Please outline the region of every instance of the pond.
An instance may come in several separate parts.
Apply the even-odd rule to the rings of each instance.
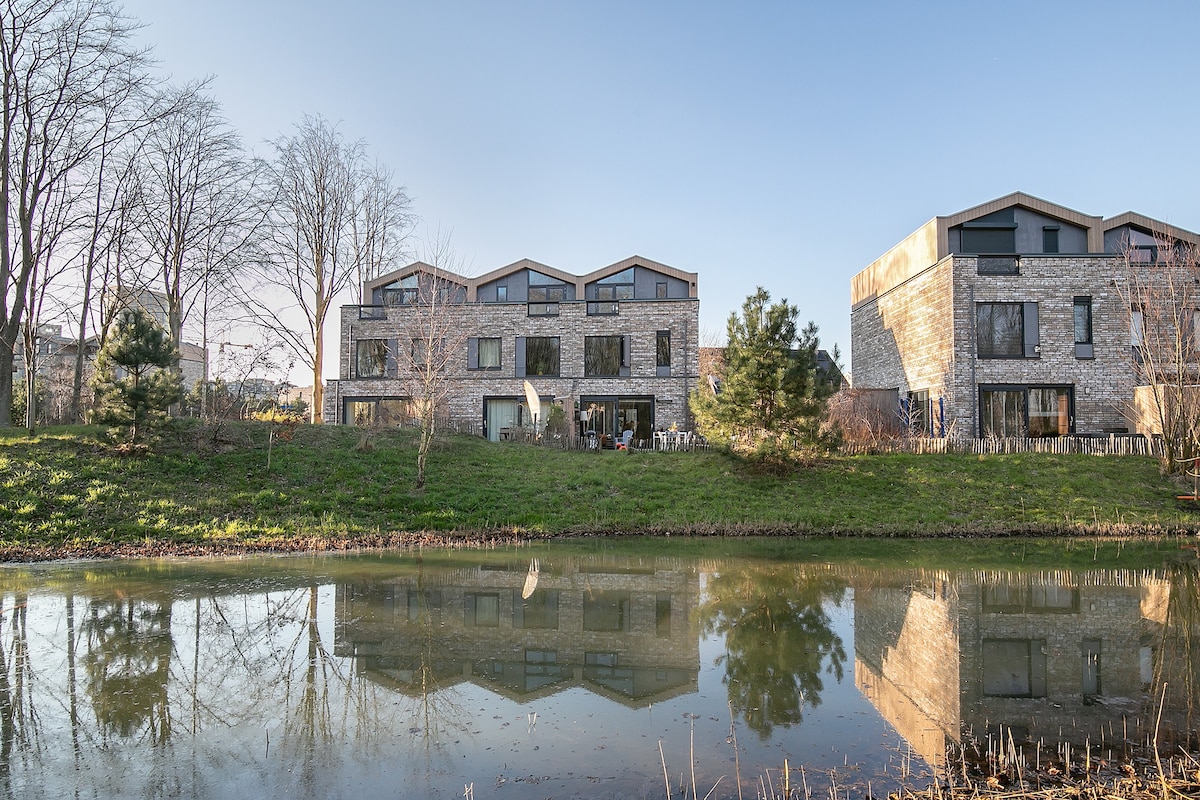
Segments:
[[[831,784],[852,797],[930,781],[958,748],[1053,761],[1086,750],[1113,760],[1156,736],[1167,747],[1192,746],[1192,698],[1200,673],[1196,553],[1179,542],[874,542],[823,539],[691,540],[665,539],[567,543],[460,551],[406,551],[343,556],[56,563],[0,566],[0,797],[389,798],[665,797],[665,786],[718,798],[781,793],[784,780],[825,797]]]

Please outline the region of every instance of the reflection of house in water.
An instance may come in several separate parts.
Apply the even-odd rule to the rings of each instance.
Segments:
[[[1045,743],[1098,741],[1101,730],[1121,737],[1123,716],[1138,710],[1151,673],[1150,640],[1143,635],[1152,629],[1150,609],[1161,590],[1155,582],[1127,572],[1053,573],[1047,574],[1008,573],[908,575],[908,584],[883,586],[863,581],[855,589],[855,684],[920,755],[935,766],[943,765],[947,745],[960,742],[963,735],[982,735],[1000,725],[1012,731],[1015,741],[1045,739]]]
[[[486,564],[474,569],[439,570],[431,568],[372,583],[339,585],[337,595],[335,653],[354,657],[357,670],[404,693],[417,694],[467,680],[515,699],[531,699],[577,685],[630,705],[641,705],[695,690],[699,668],[699,649],[694,610],[699,590],[698,573],[671,560],[647,561],[646,566],[608,565],[597,559],[570,558],[541,566],[535,589],[527,599],[522,597],[530,563]]]

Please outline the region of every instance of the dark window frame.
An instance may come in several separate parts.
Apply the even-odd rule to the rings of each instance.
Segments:
[[[1038,304],[1034,302],[1004,301],[982,301],[976,303],[975,328],[976,354],[979,359],[1011,359],[1036,358],[1040,356],[1038,320]],[[1019,319],[1015,332],[1003,330],[998,324],[1010,328],[1012,320],[1006,320],[998,316],[1001,310],[1011,313],[1013,309],[1018,309]]]
[[[379,338],[365,338],[356,340],[355,357],[355,378],[382,378],[387,376],[388,370],[388,358],[390,350],[387,339]],[[374,365],[378,368],[364,371],[363,367],[367,361]]]
[[[985,395],[1001,393],[1019,395],[1021,419],[1012,421],[1021,429],[1017,432],[1004,432],[1003,437],[1054,438],[1058,436],[1071,435],[1075,432],[1075,386],[1067,384],[980,384],[977,391],[978,435],[982,438],[1001,435],[987,428],[988,419],[993,415],[985,413]],[[1038,424],[1031,423],[1031,392],[1050,392],[1065,394],[1067,402],[1067,430],[1050,433],[1038,432]],[[1042,414],[1039,418],[1050,419],[1050,414]],[[1008,422],[1007,413],[1003,421]]]
[[[520,337],[518,377],[534,376],[541,377],[558,377],[561,373],[561,344],[560,337],[554,336],[532,336],[528,337]],[[534,351],[543,347],[548,348],[546,353],[535,353],[540,358],[544,355],[548,359],[545,365],[533,364],[546,371],[532,371],[530,357],[531,343]]]
[[[1073,300],[1073,320],[1075,357],[1079,359],[1089,359],[1094,358],[1094,313],[1092,296],[1075,296]]]
[[[628,377],[630,373],[630,339],[629,335],[610,334],[584,336],[584,377]],[[615,353],[609,352],[615,348]]]

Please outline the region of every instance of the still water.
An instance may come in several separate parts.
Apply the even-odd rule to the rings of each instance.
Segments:
[[[1176,542],[1033,545],[1016,542],[958,544],[639,540],[452,552],[0,566],[0,798],[425,798],[664,797],[664,783],[720,798],[778,790],[785,760],[815,796],[826,796],[830,784],[862,794],[927,781],[945,765],[947,747],[1029,742],[1043,759],[1088,746],[1109,757],[1159,732],[1161,739],[1192,729],[1191,700],[1198,676],[1196,555]]]

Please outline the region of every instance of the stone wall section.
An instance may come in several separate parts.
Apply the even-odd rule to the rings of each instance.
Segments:
[[[468,370],[466,345],[464,340],[448,371],[450,397],[447,410],[452,420],[472,424],[482,423],[484,397],[524,397],[524,381],[528,379],[540,396],[570,403],[585,395],[634,395],[655,397],[655,426],[691,428],[686,396],[696,387],[698,368],[699,301],[693,298],[666,300],[621,300],[618,316],[587,315],[587,302],[563,302],[558,317],[530,317],[524,303],[472,303],[453,308],[465,336],[501,338],[501,366],[499,370]],[[398,397],[407,395],[399,378],[353,378],[352,369],[357,340],[365,339],[411,340],[405,321],[406,308],[387,307],[385,319],[359,319],[359,305],[341,308],[341,332],[339,350],[339,381],[328,381],[322,419],[329,424],[340,422],[344,400],[355,397]],[[588,377],[584,375],[584,338],[596,335],[631,335],[630,373],[629,377]],[[560,348],[560,375],[519,377],[515,373],[516,340],[519,336],[557,336]],[[671,375],[658,377],[656,339],[659,330],[671,331]]]
[[[945,399],[947,428],[951,437],[970,438],[979,435],[978,388],[982,384],[1073,386],[1075,434],[1099,434],[1128,430],[1126,415],[1135,383],[1130,347],[1130,313],[1117,287],[1122,261],[1112,255],[1020,256],[1018,275],[979,275],[975,256],[950,256],[878,296],[867,299],[852,310],[852,346],[853,384],[860,388],[898,389],[900,399],[910,391],[929,390],[930,400]],[[975,330],[976,306],[983,302],[1037,302],[1040,352],[1033,358],[978,358]],[[1077,358],[1074,343],[1074,297],[1092,297],[1093,358]]]
[[[1074,432],[1082,435],[1125,431],[1128,425],[1124,413],[1133,396],[1134,378],[1130,346],[1130,313],[1116,286],[1121,260],[1109,255],[1051,256],[1020,256],[1018,275],[979,275],[975,257],[955,257],[954,268],[958,297],[955,318],[956,362],[965,367],[956,374],[958,396],[965,398],[955,409],[961,428],[969,437],[979,434],[977,386],[985,384],[1072,386],[1074,391]],[[1036,302],[1038,306],[1039,354],[1032,358],[976,358],[975,307],[982,302]],[[1093,358],[1076,358],[1074,337],[1074,297],[1092,297]]]
[[[955,322],[955,296],[952,278],[952,260],[944,259],[880,295],[864,302],[852,310],[852,362],[854,387],[897,389],[902,399],[910,391],[928,390],[931,398],[946,397],[949,404],[953,386]]]
[[[963,589],[964,620],[961,665],[964,727],[982,731],[989,725],[1025,724],[1031,717],[1046,735],[1063,733],[1063,738],[1096,741],[1101,728],[1112,722],[1114,704],[1136,708],[1142,692],[1140,665],[1141,590],[1135,587],[1123,592],[1110,587],[1079,586],[1079,608],[1073,612],[1030,611],[1022,613],[999,613],[982,610],[982,587],[977,585]],[[1044,641],[1046,696],[1029,698],[988,696],[983,693],[983,641],[992,639]],[[1100,696],[1093,705],[1082,693],[1084,640],[1100,640]],[[1040,731],[1030,730],[1029,734],[1035,741]]]

